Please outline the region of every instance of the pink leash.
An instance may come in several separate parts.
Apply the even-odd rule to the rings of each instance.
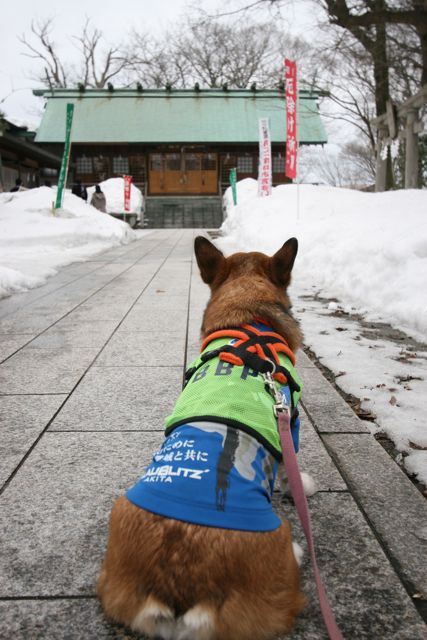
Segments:
[[[299,518],[305,534],[317,588],[319,603],[324,622],[331,640],[343,640],[343,637],[338,627],[324,588],[317,563],[311,524],[311,520],[306,497],[292,439],[290,425],[290,417],[288,412],[280,411],[278,414],[278,426],[282,448],[282,454],[292,495]]]
[[[291,431],[289,406],[287,406],[285,397],[278,390],[270,374],[268,373],[263,375],[265,382],[269,387],[275,399],[274,412],[277,418],[283,458],[292,495],[299,518],[305,534],[317,588],[319,602],[321,611],[330,640],[344,640],[336,621],[327,597],[325,589],[320,576],[315,550],[310,515],[292,438]]]

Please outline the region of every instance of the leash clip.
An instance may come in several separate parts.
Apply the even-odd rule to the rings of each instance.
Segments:
[[[284,413],[290,416],[290,411],[288,403],[286,397],[277,387],[272,375],[274,373],[275,367],[274,363],[272,361],[273,368],[272,372],[267,372],[261,374],[265,383],[265,386],[272,396],[274,400],[273,411],[276,418],[277,418],[279,413]]]

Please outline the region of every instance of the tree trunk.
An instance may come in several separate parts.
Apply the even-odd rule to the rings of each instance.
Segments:
[[[373,61],[375,88],[376,116],[386,113],[387,106],[387,102],[390,98],[389,81],[389,70],[386,45],[386,27],[385,23],[381,23],[374,26],[375,34],[370,52]],[[394,186],[394,182],[390,150],[388,150],[386,164],[386,178],[385,189],[390,191]],[[375,4],[380,5],[379,9],[384,5],[383,0],[379,0]]]

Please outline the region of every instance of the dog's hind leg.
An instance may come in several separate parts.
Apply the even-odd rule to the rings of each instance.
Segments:
[[[164,640],[175,640],[176,636],[176,622],[174,612],[166,605],[162,603],[151,594],[145,601],[130,625],[133,630],[140,633],[144,633],[149,638],[161,638]]]

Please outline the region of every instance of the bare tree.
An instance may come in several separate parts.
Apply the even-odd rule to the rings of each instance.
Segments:
[[[255,24],[247,22],[236,24],[222,22],[218,20],[202,19],[195,21],[188,21],[187,28],[176,32],[174,40],[174,49],[180,52],[186,61],[189,72],[195,81],[200,81],[204,86],[212,88],[219,87],[226,83],[231,87],[240,88],[245,88],[255,81],[265,85],[266,72],[273,59],[277,55],[272,46],[274,30],[274,25],[268,24]]]
[[[57,45],[52,38],[54,26],[52,17],[31,24],[31,36],[23,34],[20,39],[25,48],[24,55],[40,62],[44,70],[36,78],[50,88],[64,88],[74,84],[80,84],[84,87],[103,88],[114,78],[121,79],[122,74],[130,67],[128,58],[119,46],[103,46],[103,33],[91,25],[90,19],[86,19],[80,34],[72,37],[78,50],[79,60],[77,69],[62,59]]]
[[[52,39],[53,21],[52,17],[41,21],[32,21],[31,26],[31,33],[30,37],[32,41],[28,40],[27,36],[23,34],[20,39],[21,43],[25,46],[25,56],[34,59],[39,60],[43,67],[42,73],[37,76],[37,79],[50,88],[58,88],[68,86],[69,70],[62,62],[59,56],[56,43]]]
[[[345,146],[343,150],[338,153],[331,153],[322,148],[308,147],[301,147],[299,154],[300,178],[303,182],[321,182],[332,186],[354,188],[366,188],[372,185],[375,180],[373,172],[374,168],[370,164],[372,153],[369,145],[359,147],[353,143]]]
[[[162,38],[156,39],[145,33],[133,29],[131,33],[127,56],[132,77],[148,88],[163,88],[168,85],[183,88],[187,87],[189,73],[188,66],[185,58],[180,51],[173,46],[173,34],[166,32]]]
[[[288,35],[271,22],[256,23],[248,19],[228,22],[199,12],[187,14],[176,28],[167,32],[162,38],[155,40],[146,34],[134,31],[131,38],[128,57],[132,60],[132,68],[135,76],[149,87],[159,87],[169,84],[178,88],[193,87],[197,81],[201,87],[216,88],[226,85],[230,88],[247,88],[254,83],[260,88],[275,87],[283,75],[283,52],[298,51],[307,61],[307,72],[310,65],[308,61],[312,53],[308,44],[301,38],[296,38]],[[306,75],[311,78],[312,68]]]
[[[87,18],[82,31],[81,35],[74,37],[82,57],[81,66],[82,82],[84,86],[96,88],[104,88],[114,77],[119,77],[122,72],[129,68],[129,61],[125,53],[121,50],[119,46],[110,46],[100,52],[100,46],[102,43],[103,35],[101,31],[91,26],[90,19]]]
[[[375,184],[376,164],[375,153],[370,145],[353,141],[345,144],[340,154],[343,159],[345,159],[351,168],[352,179],[354,184],[361,185],[371,185]]]

